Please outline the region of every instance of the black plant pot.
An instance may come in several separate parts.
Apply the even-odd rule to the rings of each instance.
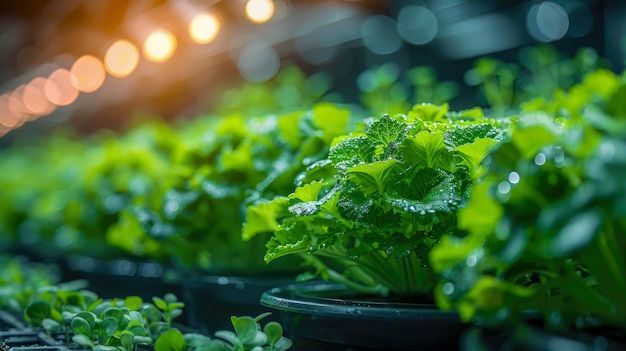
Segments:
[[[463,351],[508,351],[512,350],[521,351],[559,351],[563,350],[574,351],[621,351],[626,350],[626,330],[602,329],[564,332],[560,334],[549,332],[539,327],[528,324],[522,324],[512,329],[488,329],[477,327],[470,328],[463,335],[461,344]]]
[[[327,351],[414,350],[458,350],[460,337],[468,325],[462,323],[456,313],[440,311],[433,304],[425,304],[387,301],[374,297],[360,297],[354,294],[343,284],[320,282],[306,282],[293,284],[270,290],[263,294],[261,303],[279,312],[282,324],[288,337],[292,339],[295,351],[304,351],[323,350]]]
[[[24,329],[25,327],[24,323],[19,320],[6,311],[0,310],[0,331],[4,331],[15,330],[15,329],[20,330]]]
[[[89,284],[88,289],[97,293],[100,297],[109,298],[132,296],[138,296],[147,301],[151,301],[153,296],[163,297],[167,293],[173,293],[180,297],[181,291],[179,285],[171,283],[163,279],[167,268],[156,262],[148,262],[126,259],[101,259],[84,256],[69,256],[66,261],[66,265],[63,280],[86,279]]]
[[[296,275],[265,275],[251,276],[210,274],[201,272],[181,272],[182,300],[186,303],[185,312],[187,325],[203,333],[211,334],[219,330],[232,330],[230,316],[248,316],[255,317],[266,312],[272,312],[269,308],[260,305],[260,299],[263,293],[269,289],[294,282]],[[263,319],[262,324],[271,321],[278,321],[275,313]]]

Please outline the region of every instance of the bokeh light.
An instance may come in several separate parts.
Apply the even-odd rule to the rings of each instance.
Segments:
[[[436,16],[427,7],[416,5],[410,5],[402,8],[398,16],[398,30],[400,34],[407,42],[418,45],[423,45],[433,40],[437,36],[439,24]]]
[[[45,86],[47,82],[47,79],[42,77],[37,77],[30,82],[24,89],[23,94],[23,103],[27,110],[34,115],[42,116],[51,113],[56,107],[53,103],[49,101],[44,92]]]
[[[59,106],[65,106],[70,104],[75,101],[79,93],[78,89],[72,84],[72,74],[67,69],[58,69],[50,75],[44,87],[44,93],[49,101]]]
[[[214,40],[218,33],[220,28],[220,21],[216,15],[208,13],[200,13],[191,20],[189,27],[189,34],[192,40],[196,42],[201,44],[205,44],[210,42]]]
[[[17,125],[20,119],[20,115],[14,113],[10,106],[11,98],[11,94],[6,93],[0,96],[0,126],[8,129],[12,128]]]
[[[398,33],[396,21],[389,17],[382,15],[374,15],[367,18],[363,23],[361,27],[361,32],[363,44],[372,52],[379,55],[386,55],[399,51],[403,44],[402,39]]]
[[[528,31],[533,38],[539,41],[548,42],[559,40],[567,33],[569,26],[569,18],[567,13],[563,7],[556,3],[548,1],[543,2],[532,6],[527,16],[526,22]]]
[[[173,54],[176,48],[176,37],[170,32],[166,30],[160,29],[151,33],[146,39],[143,46],[143,52],[145,57],[149,60],[153,62],[159,63],[167,61]]]
[[[105,68],[110,75],[121,78],[129,76],[137,67],[139,59],[139,52],[135,45],[125,40],[118,40],[111,45],[107,51],[104,58],[104,64]]]
[[[563,6],[567,13],[570,23],[575,24],[568,27],[568,35],[577,38],[582,37],[590,33],[593,28],[594,22],[594,18],[593,13],[587,5],[581,1],[570,1]]]
[[[70,70],[71,74],[70,78],[71,78],[72,85],[82,92],[87,93],[93,92],[102,86],[106,77],[106,73],[103,65],[101,61],[95,57],[88,55],[84,55],[77,60],[72,66]]]
[[[9,97],[9,108],[12,113],[16,119],[14,126],[18,126],[26,120],[28,119],[29,115],[28,111],[23,101],[23,93],[27,85],[21,85],[11,93]]]
[[[241,75],[247,80],[253,82],[262,82],[267,80],[274,76],[278,71],[280,67],[280,57],[274,48],[266,43],[262,42],[252,42],[242,50],[237,61],[237,65]]]
[[[262,23],[266,22],[270,20],[274,14],[275,8],[273,0],[250,0],[246,3],[245,10],[246,16],[253,22],[258,23]]]

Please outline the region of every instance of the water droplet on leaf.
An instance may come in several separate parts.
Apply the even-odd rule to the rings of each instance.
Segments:
[[[448,282],[444,284],[442,290],[445,295],[452,295],[454,292],[454,285],[450,282]]]
[[[547,159],[545,154],[543,153],[539,153],[535,156],[534,161],[537,166],[541,166],[545,164]]]

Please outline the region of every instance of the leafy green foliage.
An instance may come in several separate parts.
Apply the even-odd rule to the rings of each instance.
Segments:
[[[245,205],[259,202],[292,192],[295,188],[294,179],[310,165],[325,157],[329,145],[336,136],[345,134],[350,122],[350,110],[328,103],[314,105],[310,110],[295,111],[274,116],[246,119],[238,115],[215,121],[213,127],[207,130],[201,141],[181,145],[173,159],[174,167],[187,170],[164,195],[162,199],[150,208],[145,216],[136,211],[134,216],[129,213],[129,223],[136,234],[138,228],[145,228],[163,223],[171,228],[172,233],[162,237],[150,231],[139,234],[134,241],[136,245],[148,244],[152,239],[161,242],[161,255],[173,257],[178,262],[184,265],[231,272],[267,270],[263,262],[264,239],[260,237],[248,242],[242,240],[241,224],[248,215],[253,222],[258,218],[255,213],[245,214]],[[298,269],[293,265],[279,266],[275,269]]]
[[[370,68],[360,74],[357,79],[357,86],[361,93],[360,101],[368,110],[372,114],[376,116],[385,113],[393,114],[404,113],[414,104],[428,103],[438,105],[447,103],[458,95],[458,83],[450,81],[440,81],[436,79],[436,74],[433,68],[425,66],[416,66],[402,73],[397,63],[387,63],[382,65]]]
[[[626,292],[626,262],[623,257],[626,250],[626,222],[624,218],[626,187],[623,180],[626,169],[626,146],[622,115],[613,111],[607,101],[611,101],[621,94],[625,83],[623,79],[605,70],[599,70],[588,75],[583,82],[557,98],[542,111],[538,105],[534,107],[536,112],[520,116],[509,138],[492,150],[484,163],[485,168],[478,182],[473,186],[468,206],[458,212],[459,227],[469,232],[465,238],[446,236],[431,254],[431,263],[444,279],[437,288],[437,300],[443,308],[457,308],[465,319],[490,324],[520,321],[527,310],[542,313],[546,326],[553,329],[593,327],[600,325],[626,326],[626,308],[623,297]],[[553,111],[560,111],[564,116],[553,115]]]
[[[298,253],[324,278],[338,280],[364,292],[407,294],[430,293],[436,280],[428,261],[428,253],[443,234],[460,234],[456,228],[456,212],[468,198],[472,171],[490,147],[502,138],[502,131],[498,126],[501,122],[480,118],[474,121],[454,120],[446,118],[447,106],[417,105],[409,115],[384,116],[371,122],[365,131],[342,137],[330,148],[328,159],[323,161],[324,177],[316,177],[321,167],[311,167],[312,174],[305,174],[303,178],[308,179],[290,195],[250,207],[248,211],[255,214],[254,221],[247,222],[243,229],[246,234],[273,232],[265,259],[269,261]]]
[[[22,258],[0,255],[0,265],[2,268],[0,271],[0,308],[15,315],[20,316],[31,302],[37,291],[42,288],[57,283],[59,278],[54,266],[35,263]],[[47,314],[31,310],[40,316],[35,318],[41,323],[41,316]]]
[[[145,302],[137,296],[130,296],[123,299],[98,299],[96,295],[88,291],[75,291],[69,287],[51,286],[41,290],[32,298],[36,299],[28,305],[25,311],[27,321],[33,325],[43,327],[48,333],[59,332],[66,332],[66,338],[79,346],[100,351],[136,351],[136,345],[150,345],[161,335],[170,331],[173,319],[182,313],[183,303],[177,301],[176,295],[168,294],[162,298],[153,297],[154,304]]]
[[[222,330],[215,332],[215,338],[203,335],[192,333],[188,333],[184,334],[176,329],[171,329],[161,335],[155,342],[155,351],[183,351],[187,349],[201,351],[282,351],[290,349],[292,345],[291,340],[283,336],[283,330],[281,325],[276,322],[269,322],[262,329],[259,321],[268,315],[263,314],[254,318],[247,316],[238,317],[234,316],[230,318],[235,331]]]

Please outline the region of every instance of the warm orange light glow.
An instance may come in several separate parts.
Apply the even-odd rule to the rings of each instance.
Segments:
[[[213,14],[207,13],[201,13],[193,18],[189,26],[189,34],[192,39],[196,42],[201,44],[205,44],[211,42],[217,35],[219,31],[220,27],[220,22],[218,18]]]
[[[23,93],[27,85],[21,85],[13,91],[9,97],[9,108],[16,119],[15,126],[22,120],[26,120],[28,118],[28,114],[27,109],[23,102]]]
[[[58,69],[50,75],[44,87],[44,94],[49,101],[60,106],[65,106],[70,104],[75,101],[79,93],[78,89],[72,85],[72,75],[68,70],[62,69]]]
[[[79,58],[72,66],[70,70],[71,74],[70,78],[73,86],[82,92],[87,93],[93,92],[102,86],[106,77],[106,73],[103,65],[101,61],[95,57],[88,55],[86,55]]]
[[[130,42],[123,40],[118,40],[110,46],[105,55],[104,62],[105,67],[108,73],[116,77],[125,77],[131,74],[138,65],[139,55],[138,49]]]
[[[247,16],[252,22],[259,23],[263,23],[269,21],[272,17],[274,13],[275,8],[273,0],[248,0],[245,7],[245,11]]]
[[[7,131],[14,127],[20,120],[20,116],[14,113],[10,106],[11,98],[11,94],[5,94],[0,97],[0,127],[6,127]]]
[[[22,99],[25,107],[31,114],[42,116],[50,113],[57,107],[49,101],[45,95],[44,91],[47,80],[46,78],[38,77],[31,81],[24,89]]]
[[[167,61],[174,53],[176,46],[176,38],[172,33],[166,30],[159,29],[151,33],[144,42],[143,49],[144,56],[149,60],[158,63]]]

